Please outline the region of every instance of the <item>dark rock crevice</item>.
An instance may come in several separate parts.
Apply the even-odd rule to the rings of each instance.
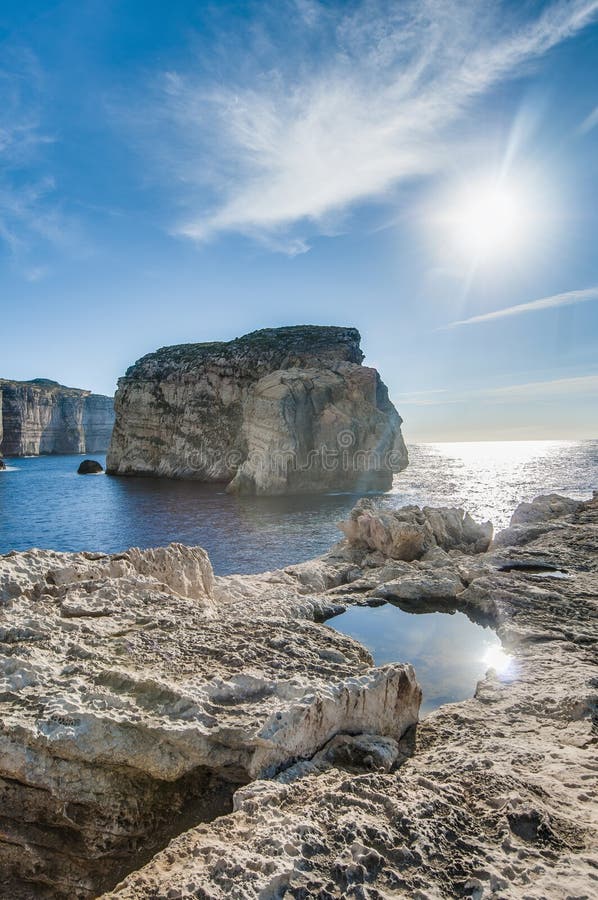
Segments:
[[[72,801],[66,803],[46,790],[11,779],[0,779],[0,896],[18,895],[39,898],[51,897],[57,900],[89,900],[112,888],[129,873],[144,865],[174,837],[190,828],[231,812],[233,793],[248,780],[239,772],[217,773],[201,766],[173,782],[164,782],[131,770],[105,771],[105,779],[114,783],[110,800],[99,798],[97,804]]]

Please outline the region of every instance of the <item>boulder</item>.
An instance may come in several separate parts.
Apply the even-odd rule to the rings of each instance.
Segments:
[[[88,459],[84,459],[80,464],[78,468],[77,473],[81,475],[98,474],[102,473],[104,470],[101,464],[94,460]]]
[[[583,505],[582,501],[575,500],[552,493],[553,494],[537,496],[533,501],[520,503],[515,510],[510,521],[510,526],[533,524],[560,518],[571,515],[578,511]]]
[[[437,547],[445,551],[456,550],[468,553],[481,553],[487,550],[492,538],[493,528],[490,522],[480,524],[475,522],[469,514],[460,509],[407,506],[397,510],[380,510],[370,500],[366,499],[359,502],[352,511],[348,520],[339,524],[340,529],[352,544],[364,547],[371,551],[380,551],[384,556],[409,562],[421,558]]]
[[[556,531],[566,527],[566,521],[571,519],[583,506],[583,502],[555,494],[537,496],[533,501],[520,503],[515,510],[511,518],[509,526],[498,533],[495,537],[493,543],[493,548],[497,549],[512,546],[525,545],[551,530]]]
[[[394,581],[384,583],[373,592],[375,596],[390,600],[435,600],[454,599],[464,588],[462,581],[456,573],[447,568],[446,571],[426,572],[427,571],[417,572]]]

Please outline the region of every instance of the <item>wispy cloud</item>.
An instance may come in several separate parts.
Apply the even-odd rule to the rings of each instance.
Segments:
[[[43,148],[54,141],[54,137],[45,131],[41,123],[41,109],[43,105],[44,79],[35,56],[26,50],[1,45],[3,64],[0,68],[0,242],[4,243],[13,255],[26,255],[30,244],[40,239],[53,242],[60,241],[65,231],[65,224],[55,202],[55,183],[52,175],[42,173],[35,164]],[[42,278],[42,267],[36,266],[37,279]],[[26,278],[31,270],[27,267],[23,270]]]
[[[539,397],[554,397],[580,395],[590,395],[595,396],[598,391],[598,374],[531,382],[491,389],[486,392],[487,397],[499,400],[516,400],[525,401]]]
[[[482,388],[463,391],[450,391],[443,389],[426,391],[397,397],[397,406],[439,406],[469,403],[473,401],[502,403],[525,402],[535,399],[555,399],[563,397],[584,396],[598,396],[598,374],[586,375],[521,383],[506,386]]]
[[[430,389],[432,390],[417,391],[398,395],[398,402],[400,406],[406,406],[410,405],[417,406],[424,406],[443,405],[446,403],[453,403],[457,401],[450,398],[447,389]]]
[[[588,134],[591,131],[598,125],[598,104],[585,118],[581,123],[577,129],[579,134],[584,135]]]
[[[387,197],[400,181],[443,169],[455,151],[449,148],[450,129],[463,118],[473,101],[504,79],[518,75],[533,61],[586,26],[598,13],[598,0],[555,0],[534,19],[520,19],[516,8],[487,3],[483,0],[408,0],[402,3],[371,0],[339,9],[309,0],[276,4],[278,15],[287,16],[293,43],[302,47],[316,33],[319,41],[302,60],[295,58],[288,39],[283,42],[283,53],[274,49],[276,43],[261,32],[252,45],[249,28],[245,53],[234,54],[240,75],[210,87],[205,75],[195,79],[192,73],[169,73],[163,84],[167,109],[180,137],[166,167],[173,183],[184,183],[190,213],[176,228],[177,233],[202,241],[221,231],[235,231],[263,238],[286,234],[299,223],[306,233],[334,228],[336,218],[355,203]],[[259,61],[255,70],[248,58]],[[213,191],[207,202],[205,190]]]
[[[570,291],[549,296],[525,303],[508,307],[456,321],[443,326],[441,330],[456,328],[462,326],[482,323],[524,314],[538,312],[548,309],[574,305],[598,299],[598,286],[586,289]]]

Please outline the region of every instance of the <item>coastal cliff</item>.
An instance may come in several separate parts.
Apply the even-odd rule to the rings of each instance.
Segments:
[[[47,379],[37,379],[26,382],[0,379],[0,456],[24,456],[46,454],[104,452],[108,447],[114,420],[113,398],[63,386]]]
[[[163,348],[140,359],[120,380],[115,400],[116,420],[107,461],[108,474],[161,476],[227,483],[229,490],[241,493],[272,494],[331,490],[386,489],[392,484],[392,474],[406,467],[408,459],[400,428],[402,422],[376,369],[363,366],[359,332],[352,328],[309,326],[260,330],[226,343],[197,343]]]

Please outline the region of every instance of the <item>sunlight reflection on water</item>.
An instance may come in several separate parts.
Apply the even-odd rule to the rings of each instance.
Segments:
[[[296,563],[327,551],[341,536],[336,524],[347,516],[360,495],[349,494],[240,498],[225,493],[224,486],[149,478],[80,477],[76,472],[81,456],[48,456],[36,458],[9,459],[11,471],[0,472],[0,553],[34,546],[60,550],[98,550],[115,553],[131,546],[149,547],[176,541],[206,548],[217,573],[256,572]],[[397,507],[405,504],[462,506],[480,519],[491,519],[498,528],[505,526],[518,502],[552,490],[577,497],[588,497],[595,482],[598,441],[589,442],[525,442],[410,445],[410,466],[394,479],[393,491],[378,498],[384,506]],[[94,456],[103,464],[104,456]]]
[[[493,629],[474,623],[462,612],[406,611],[394,605],[389,604],[379,607],[353,607],[328,621],[327,625],[358,640],[369,649],[376,665],[394,662],[409,662],[414,665],[417,679],[423,691],[421,713],[425,714],[445,703],[464,700],[472,696],[478,681],[482,679],[489,668],[493,668],[499,677],[510,677],[514,674],[512,658],[502,648],[499,640]]]
[[[507,674],[511,667],[513,662],[512,657],[503,650],[501,646],[490,646],[482,657],[482,662],[489,668],[493,668],[499,676]]]
[[[406,504],[460,506],[480,520],[492,520],[496,530],[507,527],[514,508],[522,501],[529,501],[539,494],[555,492],[580,499],[587,498],[598,485],[598,441],[506,441],[502,442],[454,442],[421,444],[412,449],[412,464],[394,479],[392,492],[384,497],[383,504],[396,507]]]

